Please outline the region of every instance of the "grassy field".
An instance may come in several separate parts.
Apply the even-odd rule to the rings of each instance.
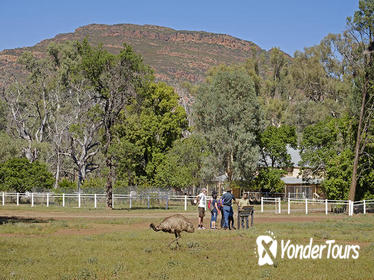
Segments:
[[[173,238],[171,234],[149,230],[149,222],[156,223],[174,212],[157,209],[143,210],[68,209],[37,207],[1,207],[0,212],[0,279],[163,279],[344,279],[374,279],[374,215],[348,217],[344,215],[292,215],[256,214],[254,227],[248,230],[226,231],[216,231],[206,230],[182,234],[181,249],[171,249],[166,246]],[[328,239],[335,239],[338,244],[360,244],[360,257],[356,260],[351,259],[343,260],[326,259],[316,260],[290,260],[277,258],[277,266],[258,266],[255,250],[257,236],[264,234],[269,230],[273,232],[277,239],[291,240],[298,244],[307,244],[312,236],[315,244],[322,244]],[[190,211],[183,213],[196,224],[196,213]]]

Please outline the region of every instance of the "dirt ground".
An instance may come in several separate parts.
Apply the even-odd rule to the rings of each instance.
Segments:
[[[90,212],[88,211],[83,213],[77,212],[66,212],[54,211],[48,212],[35,209],[29,210],[6,210],[0,210],[0,221],[3,219],[36,219],[43,222],[47,222],[49,220],[68,220],[91,219],[107,221],[108,220],[118,220],[118,223],[105,223],[96,222],[94,227],[92,227],[85,229],[62,229],[53,233],[53,235],[87,235],[145,229],[149,228],[149,223],[153,222],[157,223],[162,219],[168,216],[179,213],[190,219],[197,226],[197,213],[189,212],[162,212],[140,213],[125,211],[115,211],[105,210],[97,212],[94,211]],[[259,214],[254,216],[254,225],[258,224],[285,223],[316,222],[322,221],[328,219],[341,219],[345,217],[345,215],[300,215],[294,216],[271,214]],[[142,219],[141,221],[128,224],[121,224],[121,219],[129,219],[127,218]],[[207,229],[209,227],[210,215],[207,214],[204,222]],[[2,236],[8,235],[12,236],[15,234],[0,234]]]

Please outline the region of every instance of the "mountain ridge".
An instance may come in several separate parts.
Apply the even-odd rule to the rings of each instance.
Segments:
[[[248,58],[262,54],[266,55],[269,51],[264,50],[254,43],[226,34],[214,33],[202,31],[177,30],[172,28],[154,25],[118,24],[111,25],[103,24],[90,24],[77,28],[72,32],[58,34],[54,37],[43,40],[33,46],[4,50],[0,52],[0,77],[11,73],[17,76],[25,75],[22,66],[17,63],[18,58],[24,51],[30,51],[37,56],[44,56],[50,43],[61,43],[68,40],[82,40],[86,37],[90,43],[95,45],[102,43],[104,48],[113,53],[118,53],[124,43],[131,45],[137,53],[141,54],[145,63],[151,66],[155,71],[156,79],[176,85],[184,81],[195,83],[200,82],[204,79],[205,73],[210,67],[222,64],[235,64],[245,62]]]

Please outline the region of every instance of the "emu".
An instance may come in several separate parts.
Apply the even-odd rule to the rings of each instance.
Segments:
[[[186,218],[182,215],[178,214],[165,218],[158,226],[156,226],[152,223],[150,224],[150,228],[151,228],[155,231],[161,231],[175,234],[176,239],[172,241],[169,243],[169,247],[173,242],[177,242],[177,246],[180,246],[178,242],[179,238],[181,238],[181,232],[184,231],[191,233],[195,232],[194,231],[194,227],[192,223]]]

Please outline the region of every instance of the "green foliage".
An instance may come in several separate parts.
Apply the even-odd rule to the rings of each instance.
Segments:
[[[356,196],[358,200],[364,199],[368,200],[370,199],[374,199],[374,167],[372,163],[371,168],[372,169],[366,170],[365,175],[361,177],[358,183],[359,187],[357,191]]]
[[[368,39],[373,39],[372,37],[374,33],[374,1],[372,0],[360,0],[359,3],[359,10],[355,11],[353,18],[349,17],[348,18],[348,23],[352,24],[356,30],[356,31],[361,33],[364,34],[370,38]]]
[[[313,125],[308,126],[304,129],[301,144],[301,156],[302,160],[301,165],[305,167],[306,172],[310,171],[312,175],[325,177],[326,173],[326,169],[330,160],[351,146],[353,137],[351,120],[346,117],[341,119],[330,118]]]
[[[348,193],[352,176],[353,162],[354,155],[353,150],[355,136],[353,132],[356,130],[357,120],[346,117],[338,119],[331,118],[305,128],[301,145],[302,151],[301,155],[302,159],[303,173],[303,177],[313,176],[325,178],[322,185],[326,194],[329,199],[348,199]],[[371,159],[373,154],[373,145],[367,145],[360,158],[359,167],[358,189],[355,198],[359,200],[365,198],[372,198],[374,193],[373,184],[373,172],[374,166]],[[368,137],[372,137],[372,132],[369,132]],[[372,142],[369,139],[368,143]]]
[[[179,190],[183,188],[200,185],[204,178],[202,167],[209,153],[207,150],[206,144],[202,138],[197,135],[192,135],[189,137],[175,141],[173,146],[167,153],[161,164],[157,168],[157,172],[155,178],[156,185],[164,188],[168,187],[172,187]]]
[[[348,199],[348,193],[350,184],[350,180],[352,175],[353,152],[350,150],[344,150],[343,152],[337,155],[333,155],[331,159],[327,162],[326,171],[326,175],[325,179],[322,184],[322,188],[323,187],[328,199],[332,199],[336,200],[343,199],[345,200]]]
[[[197,131],[203,135],[212,154],[212,159],[220,174],[227,173],[229,181],[236,180],[246,180],[252,177],[257,165],[259,152],[258,145],[258,140],[262,126],[260,106],[255,93],[254,84],[250,76],[243,68],[227,67],[222,67],[213,70],[205,83],[200,86],[194,106],[194,118],[196,125]]]
[[[151,185],[154,181],[157,168],[164,160],[166,153],[172,146],[174,142],[182,136],[182,132],[187,129],[187,122],[186,113],[183,107],[178,104],[179,97],[171,87],[163,83],[150,83],[148,86],[143,88],[139,94],[137,99],[128,107],[126,111],[121,117],[121,121],[115,128],[117,139],[111,151],[117,165],[116,172],[120,180],[126,181],[130,184],[136,184]]]
[[[368,143],[365,148],[363,153],[360,158],[359,175],[358,186],[356,194],[356,199],[374,199],[374,163],[373,159],[374,151],[374,128],[371,128],[368,134]]]
[[[285,174],[284,170],[276,168],[264,168],[259,170],[258,174],[254,181],[254,189],[262,192],[279,193],[283,193],[285,184],[281,179],[281,177]]]
[[[76,190],[77,186],[76,182],[70,180],[66,178],[62,178],[58,183],[59,192],[61,190],[67,192],[72,192]]]
[[[23,141],[21,140],[15,139],[10,136],[6,133],[0,133],[0,162],[4,162],[14,157],[21,156],[22,150]]]
[[[295,128],[287,125],[284,125],[279,127],[269,126],[263,132],[260,137],[260,144],[262,159],[261,161],[264,166],[269,167],[273,167],[282,168],[290,166],[292,164],[290,155],[287,152],[287,145],[288,145],[296,149],[297,145],[297,139],[296,132]]]
[[[285,172],[285,168],[292,166],[291,157],[287,152],[287,145],[295,149],[297,148],[297,137],[295,128],[287,125],[283,125],[279,127],[271,126],[266,127],[260,137],[260,144],[261,158],[260,162],[261,166],[254,181],[255,189],[266,192],[284,192],[284,183],[281,179]]]
[[[54,181],[53,175],[47,170],[47,166],[39,161],[35,161],[31,163],[25,158],[13,158],[8,160],[0,165],[0,188],[3,190],[13,190],[17,192],[21,192],[30,191],[33,189],[47,190],[52,188]]]
[[[105,190],[106,182],[105,178],[99,177],[90,177],[84,181],[81,187],[84,190],[82,191],[88,190],[100,192],[100,193],[104,191]]]
[[[8,122],[7,117],[7,107],[5,102],[1,100],[0,101],[0,132],[5,131],[7,127]]]

